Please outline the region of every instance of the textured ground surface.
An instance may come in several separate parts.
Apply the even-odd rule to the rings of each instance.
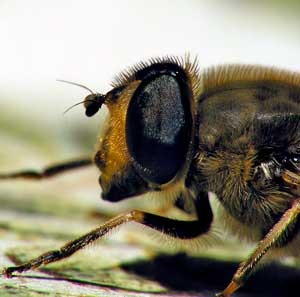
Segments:
[[[0,277],[0,296],[116,296],[120,297],[151,296],[161,297],[166,296],[196,297],[212,296],[227,284],[238,264],[249,252],[249,247],[229,242],[213,247],[201,246],[197,252],[183,252],[170,248],[170,244],[161,244],[162,239],[134,225],[126,225],[112,236],[78,253],[66,260],[8,279]],[[97,226],[109,218],[127,209],[138,208],[152,208],[139,199],[128,200],[119,204],[111,204],[100,201],[96,170],[92,168],[77,171],[42,182],[0,181],[0,268],[22,262],[50,249],[56,248]],[[17,123],[11,121],[8,112],[0,118],[0,171],[6,171],[29,167],[41,168],[45,164],[89,153],[94,141],[93,129],[87,134],[83,131],[75,128],[67,133],[76,133],[76,137],[66,137],[62,131],[57,132],[49,126],[43,127],[31,123],[32,119],[20,118]],[[300,270],[296,268],[299,264],[293,258],[283,264],[273,264],[260,270],[236,296],[279,296],[283,297],[296,296],[294,292],[299,290]]]

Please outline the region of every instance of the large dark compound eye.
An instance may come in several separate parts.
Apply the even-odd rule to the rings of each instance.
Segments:
[[[134,167],[142,178],[148,182],[161,185],[166,183],[173,179],[180,170],[185,162],[188,149],[191,138],[192,124],[191,105],[190,107],[191,95],[191,91],[188,84],[186,75],[182,69],[175,64],[169,63],[159,63],[150,66],[139,73],[137,75],[142,81],[133,96],[128,107],[126,123],[126,139],[129,152],[134,161]]]

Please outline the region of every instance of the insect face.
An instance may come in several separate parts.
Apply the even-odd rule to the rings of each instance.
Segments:
[[[133,75],[128,75],[120,81],[116,87],[106,95],[104,102],[108,108],[110,114],[105,135],[100,141],[95,161],[101,171],[100,183],[103,191],[102,195],[104,199],[114,201],[138,195],[148,191],[161,191],[170,187],[183,180],[190,162],[190,158],[192,151],[194,118],[193,103],[194,99],[191,78],[184,68],[171,61],[166,61],[162,63],[154,63],[136,70]]]

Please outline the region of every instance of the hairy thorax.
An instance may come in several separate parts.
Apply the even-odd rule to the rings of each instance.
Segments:
[[[295,120],[293,124],[293,131],[291,131],[286,117],[300,113],[299,103],[294,100],[295,92],[300,94],[299,90],[291,89],[290,85],[274,86],[266,82],[258,84],[246,81],[224,86],[221,95],[212,89],[203,94],[198,102],[197,128],[199,132],[196,141],[200,155],[195,159],[197,174],[197,182],[203,190],[215,193],[225,210],[227,216],[232,218],[232,225],[240,224],[251,228],[255,234],[263,237],[266,233],[290,206],[294,196],[290,193],[279,175],[281,168],[280,161],[286,152],[293,148],[286,148],[286,143],[298,143],[300,139],[298,125],[295,130]]]

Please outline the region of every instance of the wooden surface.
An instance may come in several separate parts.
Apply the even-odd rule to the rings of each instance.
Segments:
[[[212,296],[225,287],[232,276],[239,262],[251,251],[251,247],[236,242],[230,238],[225,238],[225,242],[211,245],[212,240],[205,240],[195,249],[179,250],[174,243],[163,239],[158,235],[132,223],[122,227],[115,233],[67,259],[8,279],[0,276],[0,296],[115,296],[119,297],[152,296],[161,297],[166,296],[196,297]],[[87,232],[111,217],[123,211],[134,208],[153,210],[158,207],[155,203],[138,199],[132,199],[116,204],[106,203],[100,200],[100,189],[97,182],[98,174],[96,168],[88,168],[40,182],[24,181],[0,181],[0,268],[20,263],[51,249],[56,249],[68,241]],[[96,131],[89,131],[88,137],[84,132],[77,132],[76,141],[71,137],[65,137],[61,130],[59,133],[40,125],[29,125],[32,119],[20,117],[17,123],[10,121],[8,112],[5,117],[0,118],[0,172],[30,167],[39,168],[48,163],[91,153]],[[248,285],[235,296],[273,296],[284,297],[295,296],[294,289],[299,291],[300,271],[299,259],[287,259],[285,263],[269,265],[262,269],[249,281]],[[76,129],[72,128],[70,132],[75,133]],[[223,234],[222,226],[218,233]]]

